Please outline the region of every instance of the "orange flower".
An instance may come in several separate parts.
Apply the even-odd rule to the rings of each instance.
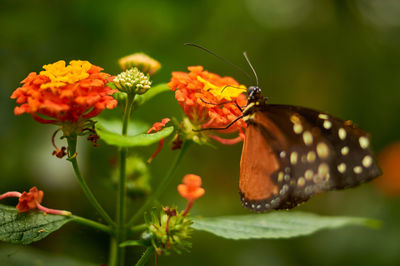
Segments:
[[[42,202],[43,196],[43,191],[39,190],[35,187],[32,187],[29,192],[24,192],[21,194],[20,192],[14,191],[7,192],[0,195],[0,200],[5,198],[12,197],[17,197],[19,198],[19,202],[16,207],[19,212],[26,212],[30,210],[37,209],[45,213],[60,215],[71,215],[71,212],[63,210],[50,209],[45,207],[40,204]]]
[[[74,123],[91,118],[97,115],[106,108],[111,109],[116,107],[117,102],[111,95],[117,91],[106,86],[108,74],[101,72],[103,69],[86,61],[74,60],[68,65],[61,60],[55,63],[43,66],[44,71],[42,71],[38,74],[34,72],[30,73],[27,78],[22,81],[23,85],[15,90],[11,96],[20,106],[15,107],[14,112],[17,115],[25,113],[31,114],[35,120],[41,123],[62,123],[67,122]]]
[[[173,72],[171,80],[168,85],[175,93],[175,97],[187,116],[195,127],[206,128],[221,128],[226,126],[242,114],[239,106],[245,106],[247,102],[247,97],[243,94],[246,90],[245,86],[241,85],[231,77],[222,77],[216,74],[204,71],[202,66],[193,66],[188,67],[189,73],[183,72]],[[239,132],[239,137],[232,139],[226,139],[210,134],[210,137],[224,144],[233,144],[243,140],[244,136],[243,130],[246,126],[245,121],[239,120],[226,130],[219,130],[218,133],[228,133]]]
[[[202,181],[200,176],[192,174],[188,174],[184,176],[183,181],[182,179],[183,184],[179,184],[177,188],[180,195],[190,201],[195,200],[203,196],[205,192],[204,188],[201,187]]]
[[[36,209],[38,204],[42,202],[43,195],[43,191],[39,190],[35,187],[32,187],[29,192],[23,192],[22,194],[19,198],[19,202],[16,208],[17,208],[19,212],[26,212],[32,209]]]
[[[400,196],[400,142],[395,142],[384,148],[379,154],[378,158],[378,162],[382,170],[383,174],[380,178],[376,179],[375,183],[380,190],[386,194],[390,196]]]
[[[195,200],[203,196],[205,192],[204,188],[201,187],[202,181],[200,176],[192,174],[186,174],[182,180],[183,184],[178,185],[177,189],[180,195],[188,200],[187,205],[182,215],[182,216],[186,216],[189,212]]]

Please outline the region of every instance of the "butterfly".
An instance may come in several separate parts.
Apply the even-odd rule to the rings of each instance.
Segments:
[[[382,174],[371,151],[369,134],[356,126],[349,120],[345,121],[320,111],[291,105],[269,104],[258,86],[258,78],[255,70],[245,52],[243,53],[255,77],[257,86],[249,86],[247,90],[248,94],[247,105],[240,116],[224,128],[208,128],[204,130],[219,130],[226,129],[238,120],[243,119],[247,125],[240,163],[239,192],[241,197],[242,205],[253,211],[260,212],[276,209],[291,209],[308,200],[314,195],[324,191],[344,189],[357,186]],[[199,48],[211,54],[242,71],[240,68],[205,48],[195,44],[184,44]]]
[[[304,202],[314,195],[324,191],[350,188],[373,179],[382,174],[371,152],[369,134],[356,126],[349,120],[345,121],[325,113],[307,108],[289,105],[268,104],[261,91],[257,86],[249,86],[248,91],[248,103],[243,112],[242,118],[247,124],[240,165],[239,189],[243,206],[258,212],[274,209],[291,209]]]

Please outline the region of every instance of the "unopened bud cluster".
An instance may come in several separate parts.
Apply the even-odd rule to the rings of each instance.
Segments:
[[[144,232],[143,237],[151,240],[151,244],[155,249],[158,255],[164,254],[168,255],[174,252],[179,254],[183,251],[188,251],[191,247],[191,242],[189,241],[193,230],[190,226],[193,222],[191,219],[183,215],[183,212],[179,212],[166,206],[158,216],[153,210],[151,221],[147,222],[148,227],[147,231]]]
[[[151,85],[151,81],[149,80],[149,76],[146,75],[137,68],[136,67],[125,71],[116,76],[113,81],[116,87],[121,91],[128,93],[128,95],[133,93],[134,94],[142,94],[146,92],[150,89]]]

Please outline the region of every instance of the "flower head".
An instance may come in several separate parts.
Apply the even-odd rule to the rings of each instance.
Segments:
[[[111,109],[116,107],[117,102],[111,95],[116,91],[106,86],[108,74],[101,72],[103,69],[86,61],[74,60],[67,65],[63,59],[55,63],[42,66],[44,70],[38,74],[34,72],[30,73],[27,78],[22,81],[23,85],[15,90],[11,96],[20,106],[15,107],[14,112],[17,115],[25,113],[31,114],[34,119],[42,123],[49,123],[62,124],[66,122],[75,124],[83,120],[86,120],[97,115],[106,108]]]
[[[142,94],[146,92],[150,89],[151,85],[151,80],[150,82],[149,77],[142,72],[137,68],[135,68],[137,67],[126,70],[118,75],[113,79],[113,81],[115,85],[119,90],[127,93],[130,94],[134,93],[135,94]]]
[[[247,102],[247,98],[244,94],[246,91],[246,87],[240,84],[231,77],[222,77],[216,74],[203,70],[203,66],[193,66],[188,67],[189,73],[183,72],[173,72],[171,80],[168,85],[175,93],[175,97],[189,119],[194,129],[219,128],[223,128],[233,121],[242,114],[239,106],[245,106]],[[239,132],[239,136],[234,139],[226,139],[210,134],[208,136],[224,144],[232,144],[236,143],[244,138],[243,130],[246,126],[245,122],[240,120],[227,129],[217,131],[220,133],[228,133]],[[192,129],[186,130],[191,131]]]
[[[161,68],[161,64],[156,60],[152,58],[144,53],[136,53],[123,57],[119,59],[119,63],[122,70],[126,70],[134,67],[138,68],[141,72],[148,73],[149,75],[153,75],[155,73]]]
[[[202,181],[200,176],[192,174],[189,174],[185,175],[182,181],[183,184],[178,185],[177,189],[180,195],[188,200],[195,200],[203,196],[205,192],[204,188],[201,187]]]
[[[16,208],[17,208],[19,212],[26,212],[30,210],[38,208],[37,207],[37,205],[41,203],[43,198],[43,191],[39,190],[35,187],[34,187],[29,190],[29,192],[23,192],[21,196],[19,198],[19,202]]]
[[[60,215],[71,215],[71,212],[62,210],[50,209],[43,206],[41,204],[43,197],[43,191],[39,190],[35,187],[32,187],[29,192],[24,192],[21,194],[20,192],[14,191],[7,192],[0,195],[0,200],[5,198],[12,197],[17,197],[19,198],[19,202],[16,207],[19,213],[20,212],[28,212],[26,211],[37,209],[45,213]]]

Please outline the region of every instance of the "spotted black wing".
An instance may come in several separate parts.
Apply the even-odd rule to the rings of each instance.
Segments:
[[[312,196],[323,191],[353,187],[379,176],[381,173],[374,159],[369,146],[369,138],[368,133],[362,130],[349,121],[344,121],[321,112],[307,108],[284,105],[266,105],[254,112],[252,118],[247,119],[248,128],[257,132],[264,138],[270,152],[268,156],[254,156],[255,165],[266,163],[266,160],[275,160],[277,164],[273,172],[258,173],[271,183],[270,197],[253,199],[251,195],[242,191],[240,186],[243,204],[247,207],[256,211],[265,211],[271,209],[290,209],[307,200]],[[241,179],[245,172],[250,172],[248,163],[241,165]],[[242,171],[242,167],[246,169]]]

